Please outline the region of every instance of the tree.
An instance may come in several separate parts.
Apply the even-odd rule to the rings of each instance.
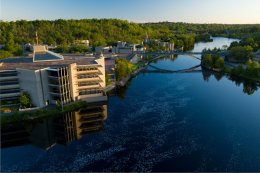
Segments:
[[[235,46],[237,47],[232,47],[228,52],[228,56],[227,56],[229,61],[233,61],[241,63],[244,63],[251,59],[253,56],[253,48],[250,46]]]
[[[8,51],[12,52],[14,49],[15,44],[14,39],[14,38],[13,34],[9,32],[7,35],[7,42],[5,48],[6,51]]]
[[[0,59],[3,58],[11,57],[12,55],[13,54],[8,51],[2,50],[0,50]]]
[[[215,60],[214,68],[221,69],[225,68],[224,67],[224,65],[225,63],[223,58],[217,58],[216,62]]]
[[[249,60],[246,65],[246,74],[251,77],[258,77],[259,75],[260,70],[260,66],[258,62],[256,61]]]
[[[213,65],[213,60],[211,54],[205,54],[204,56],[203,54],[202,60],[202,64],[207,67],[211,68]]]
[[[28,108],[32,106],[32,103],[31,98],[28,92],[22,92],[20,98],[20,103],[23,109],[24,108]]]
[[[126,59],[122,58],[119,59],[118,57],[116,60],[116,76],[117,80],[120,80],[124,78],[125,77],[126,77],[132,73],[136,70],[136,65],[135,65],[131,63]]]

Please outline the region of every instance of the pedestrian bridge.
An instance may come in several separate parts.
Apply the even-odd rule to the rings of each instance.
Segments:
[[[201,52],[139,52],[141,53],[136,53],[134,54],[145,55],[200,55],[203,53]]]
[[[164,56],[171,55],[200,55],[204,53],[202,52],[181,52],[175,51],[177,52],[137,52],[133,54],[142,55],[166,55]],[[210,52],[210,54],[217,54],[223,56],[227,53],[224,51],[220,51],[222,52]]]
[[[146,73],[190,73],[201,72],[202,70],[201,71],[201,66],[200,64],[192,67],[190,68],[183,69],[179,70],[168,70],[156,67],[156,66],[149,64],[148,66],[152,68],[152,69],[147,70],[149,69],[147,69],[143,72]]]

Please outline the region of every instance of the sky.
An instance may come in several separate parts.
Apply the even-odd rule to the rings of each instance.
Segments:
[[[255,23],[260,24],[260,0],[0,0],[0,19],[6,21],[13,21],[22,19],[27,20],[45,19],[45,20],[68,19],[99,18],[114,18],[127,20],[140,23],[147,22],[157,22],[162,21],[177,22],[200,23],[209,23],[250,24]]]

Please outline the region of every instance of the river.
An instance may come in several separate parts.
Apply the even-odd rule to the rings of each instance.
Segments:
[[[30,140],[34,134],[38,140],[1,149],[1,171],[24,171],[28,172],[43,171],[84,171],[113,171],[132,171],[136,172],[153,171],[159,172],[164,171],[234,171],[249,171],[260,172],[260,166],[260,89],[253,84],[236,80],[224,75],[214,74],[210,72],[198,70],[190,73],[163,73],[147,72],[153,67],[148,67],[148,71],[141,73],[130,82],[127,87],[116,92],[116,95],[111,95],[108,102],[103,105],[108,114],[93,125],[101,127],[82,135],[69,140],[69,133],[64,133],[64,144],[58,140],[51,140],[53,127],[48,119],[25,127],[31,130]],[[166,57],[151,64],[156,67],[171,70],[177,70],[199,65],[199,60],[188,56]],[[213,43],[199,43],[195,45],[194,52],[200,51],[206,47],[211,48],[216,47],[220,48],[224,45],[229,45],[235,39],[215,38]],[[56,123],[62,120],[55,120]]]

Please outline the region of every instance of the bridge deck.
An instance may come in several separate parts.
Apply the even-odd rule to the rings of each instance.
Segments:
[[[204,52],[138,52],[140,53],[136,53],[134,54],[145,55],[200,55]],[[224,55],[227,53],[224,51],[220,52],[212,52],[209,54],[215,54]]]
[[[155,69],[156,70],[147,70],[145,71],[150,72],[165,73],[186,73],[191,72],[198,71],[198,68],[202,66],[200,64],[190,68],[178,70],[168,70],[159,68],[155,66],[149,64],[149,66]]]

